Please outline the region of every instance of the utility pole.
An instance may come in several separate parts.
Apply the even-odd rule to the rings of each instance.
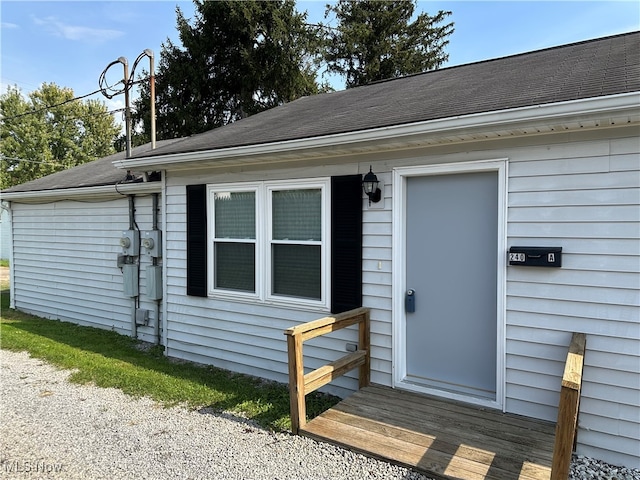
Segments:
[[[151,120],[150,118],[151,128],[151,148],[155,150],[156,144],[156,123],[155,100],[155,83],[154,54],[150,49],[146,49],[143,53],[149,57],[150,63],[150,112]]]
[[[129,92],[130,88],[129,79],[128,62],[125,57],[119,57],[118,61],[123,64],[124,70],[124,84],[125,106],[125,124],[126,146],[126,158],[131,158],[131,137],[132,133],[131,126],[131,120],[130,101]]]

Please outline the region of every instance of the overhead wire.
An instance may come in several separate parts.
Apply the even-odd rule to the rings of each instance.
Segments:
[[[59,165],[59,163],[47,161],[33,160],[19,158],[6,156],[7,155],[0,154],[0,161],[4,160],[23,162],[33,163],[47,165]]]
[[[131,71],[128,75],[129,78],[120,80],[112,85],[109,85],[106,78],[107,71],[113,66],[119,63],[126,65],[126,59],[122,57],[108,64],[102,72],[99,77],[98,83],[100,87],[100,92],[109,99],[111,99],[115,96],[123,93],[127,90],[132,88],[135,85],[144,81],[149,80],[149,77],[135,81],[135,70],[141,60],[147,54],[147,50],[146,50],[136,58],[131,68]],[[120,89],[116,90],[115,87],[120,84],[124,85]]]
[[[105,114],[113,114],[122,112],[126,109],[123,107],[124,108],[120,108],[103,112],[96,112],[87,114],[87,116],[101,116]],[[38,113],[34,111],[35,112],[30,112],[11,117],[0,118],[0,121],[5,121],[14,119],[23,116],[34,113]],[[49,107],[50,108],[54,108],[58,105]]]
[[[49,105],[19,114],[8,117],[4,117],[0,116],[0,121],[9,121],[27,116],[45,112],[51,109],[59,107],[69,103],[83,99],[99,93],[103,93],[103,87],[95,91],[66,100],[57,104]],[[132,86],[146,81],[150,78],[148,77],[135,80],[136,81],[130,80],[128,85]],[[124,81],[121,80],[113,85],[107,85],[107,88],[112,88]],[[116,113],[125,109],[119,109],[107,112],[105,113]],[[120,90],[119,92],[107,97],[111,99],[114,96],[120,93],[124,92],[124,90]]]
[[[110,67],[118,63],[122,63],[120,59],[113,61],[104,68],[99,77],[98,84],[100,88],[99,92],[107,98],[112,99],[113,97],[122,93],[126,90],[127,86],[125,83],[124,79],[119,81],[112,85],[109,85],[106,78],[106,74]],[[123,84],[123,89],[115,90],[115,86],[120,85],[118,84]],[[114,93],[109,93],[110,90]]]
[[[4,121],[12,120],[26,116],[44,112],[53,108],[59,107],[72,102],[77,101],[96,94],[101,92],[101,90],[97,90],[90,93],[85,94],[80,96],[69,99],[57,104],[45,106],[40,108],[19,114],[9,117],[2,117],[1,120]]]

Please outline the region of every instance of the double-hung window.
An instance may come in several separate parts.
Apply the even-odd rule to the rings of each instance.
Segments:
[[[223,190],[214,190],[210,193],[213,214],[212,219],[213,245],[213,269],[209,270],[214,291],[241,292],[251,294],[256,294],[256,264],[257,242],[256,207],[257,187],[237,187]]]
[[[328,179],[262,182],[252,184],[212,185],[208,186],[209,204],[210,246],[209,295],[251,298],[268,303],[302,304],[324,308],[329,307],[329,193],[330,183]]]
[[[267,229],[269,237],[268,263],[270,268],[268,293],[270,297],[282,296],[321,301],[323,296],[322,272],[323,242],[323,192],[321,187],[311,188],[301,188],[295,187],[285,188],[276,185],[267,187],[268,208],[270,224]]]

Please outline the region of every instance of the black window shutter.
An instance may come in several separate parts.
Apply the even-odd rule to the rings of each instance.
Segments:
[[[335,314],[362,306],[362,175],[351,175],[331,178],[331,312]]]
[[[206,185],[186,185],[186,200],[187,214],[186,218],[187,248],[187,295],[207,297],[207,219],[206,196]]]

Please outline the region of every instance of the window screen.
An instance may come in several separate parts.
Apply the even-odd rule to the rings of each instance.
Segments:
[[[299,190],[272,191],[272,236],[271,255],[272,295],[292,296],[320,300],[322,296],[322,189],[301,189]]]
[[[253,190],[249,192],[214,192],[214,229],[215,233],[214,244],[214,288],[255,292],[255,277],[256,203],[256,194]]]
[[[273,240],[308,240],[321,241],[322,216],[322,197],[320,189],[311,190],[296,190],[274,191],[272,195],[272,210]]]

